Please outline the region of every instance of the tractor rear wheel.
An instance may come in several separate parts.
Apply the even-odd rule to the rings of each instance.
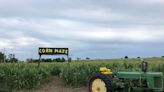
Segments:
[[[113,89],[112,90],[111,82],[109,76],[99,73],[95,73],[97,74],[94,74],[91,78],[89,82],[89,92],[114,92],[112,91]]]

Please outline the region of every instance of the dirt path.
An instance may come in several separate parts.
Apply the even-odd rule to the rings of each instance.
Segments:
[[[73,88],[65,87],[61,80],[58,76],[53,76],[51,80],[47,83],[46,83],[40,87],[40,88],[36,90],[31,90],[25,92],[88,92],[87,87],[77,88]]]

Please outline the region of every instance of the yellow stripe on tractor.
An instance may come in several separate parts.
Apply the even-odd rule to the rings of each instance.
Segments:
[[[113,74],[113,71],[112,73],[111,69],[104,67],[100,67],[100,72],[103,74]]]

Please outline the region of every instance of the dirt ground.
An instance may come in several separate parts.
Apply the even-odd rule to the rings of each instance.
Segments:
[[[88,92],[87,87],[76,88],[72,88],[64,86],[64,85],[61,80],[58,76],[53,76],[50,81],[44,84],[39,88],[35,90],[22,91],[25,92]]]

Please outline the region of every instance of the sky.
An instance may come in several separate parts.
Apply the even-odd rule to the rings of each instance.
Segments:
[[[38,47],[65,47],[69,48],[70,56],[74,59],[78,57],[83,58],[89,57],[93,59],[102,58],[108,59],[109,58],[120,58],[125,56],[134,57],[147,57],[160,56],[164,55],[164,0],[0,0],[0,51],[4,52],[5,50],[6,55],[10,53],[14,53],[18,59],[22,60],[26,60],[28,58],[38,58]],[[53,56],[54,58],[59,56]]]

